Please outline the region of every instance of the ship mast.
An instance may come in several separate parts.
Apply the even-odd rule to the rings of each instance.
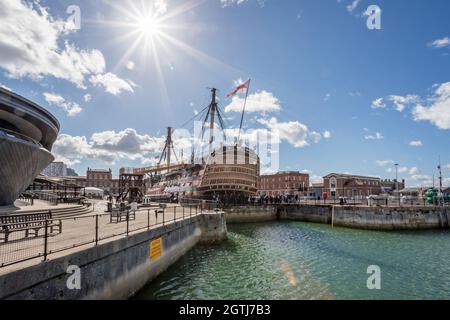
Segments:
[[[166,160],[167,170],[170,166],[171,164],[171,160],[172,150],[175,157],[176,159],[177,157],[175,151],[173,142],[172,137],[172,128],[168,126],[167,132],[167,136],[164,148],[159,161],[158,165],[160,165],[164,158]]]
[[[212,93],[212,99],[210,107],[210,131],[209,150],[209,155],[211,155],[213,151],[212,148],[212,147],[214,140],[214,133],[215,119],[215,115],[217,108],[216,94],[217,90],[216,88],[213,88],[211,89]]]

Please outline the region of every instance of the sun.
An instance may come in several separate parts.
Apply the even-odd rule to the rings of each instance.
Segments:
[[[161,33],[161,25],[157,18],[157,17],[154,16],[149,14],[149,15],[142,17],[139,18],[137,22],[137,26],[139,31],[142,35],[146,37],[153,38]]]

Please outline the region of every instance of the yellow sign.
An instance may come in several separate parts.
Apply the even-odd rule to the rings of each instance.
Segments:
[[[151,240],[150,247],[150,257],[149,257],[151,261],[154,261],[160,258],[162,254],[163,249],[163,245],[162,238],[159,238],[152,241]]]

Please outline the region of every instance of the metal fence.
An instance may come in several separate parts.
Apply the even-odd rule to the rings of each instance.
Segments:
[[[0,223],[0,268],[26,261],[39,258],[45,261],[52,255],[84,246],[94,246],[104,241],[119,237],[127,237],[131,234],[144,231],[158,226],[162,226],[196,216],[208,210],[201,206],[173,206],[175,207],[156,208],[132,211],[128,210],[120,212],[72,217],[68,218],[58,218],[27,222],[25,216],[17,216],[17,222],[7,223]],[[61,223],[61,231],[55,226]]]
[[[292,198],[282,198],[273,197],[275,198],[263,199],[250,199],[248,204],[255,206],[263,206],[281,204],[296,204],[319,205],[330,205],[353,206],[391,207],[450,207],[450,201],[436,199],[436,201],[430,202],[421,197],[377,197],[370,198],[366,197],[335,197],[327,199],[319,199],[311,197],[299,197],[298,199]]]

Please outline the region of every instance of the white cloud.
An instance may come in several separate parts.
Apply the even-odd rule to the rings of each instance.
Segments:
[[[387,106],[384,103],[383,98],[381,98],[374,100],[372,103],[372,104],[371,108],[376,109],[384,108]]]
[[[398,167],[398,173],[403,174],[403,173],[407,173],[409,170],[409,168],[407,167]],[[385,172],[392,173],[396,172],[396,169],[394,168],[388,168]]]
[[[48,92],[44,93],[43,94],[43,95],[45,99],[50,105],[54,105],[62,109],[66,112],[68,116],[72,117],[78,114],[82,111],[82,108],[76,103],[67,101],[61,96],[57,94],[51,93],[46,93]]]
[[[332,137],[332,133],[330,131],[326,131],[323,133],[323,137],[326,139],[330,139]]]
[[[412,175],[417,175],[421,172],[420,171],[417,167],[413,167],[409,169],[409,174]]]
[[[395,109],[399,112],[403,112],[407,106],[414,103],[418,103],[420,101],[420,97],[416,95],[409,95],[403,96],[395,95],[391,95],[387,98],[393,103]]]
[[[248,96],[246,107],[246,112],[250,113],[259,112],[264,113],[273,112],[277,112],[282,110],[279,100],[271,93],[263,90],[255,93]],[[236,112],[241,113],[243,108],[244,103],[244,99],[238,96],[234,96],[231,103],[225,107],[225,112]]]
[[[164,145],[165,138],[139,134],[133,129],[126,129],[120,132],[108,131],[94,133],[89,140],[84,136],[73,136],[65,134],[61,134],[58,138],[53,147],[53,152],[57,159],[62,159],[70,165],[75,164],[88,159],[101,161],[109,164],[113,164],[124,159],[127,160],[138,161],[145,165],[154,163],[155,159],[155,153],[160,153]]]
[[[258,119],[259,123],[266,126],[273,133],[278,134],[280,141],[284,140],[288,142],[296,148],[301,148],[305,147],[309,145],[308,141],[311,134],[307,126],[297,121],[287,122],[279,122],[274,116],[270,119]],[[316,133],[312,133],[312,140],[317,139]]]
[[[323,136],[319,133],[315,131],[313,131],[309,133],[309,136],[313,143],[319,143],[321,141],[322,137]]]
[[[441,129],[450,129],[450,81],[436,86],[436,89],[433,95],[428,99],[429,103],[427,106],[419,105],[416,106],[413,111],[413,116],[416,121],[429,121],[437,127]]]
[[[384,139],[384,137],[381,133],[377,132],[376,133],[367,135],[363,138],[366,140],[380,140]]]
[[[431,177],[428,175],[419,174],[415,174],[410,177],[411,180],[428,184],[432,184],[429,182],[432,182],[432,177]]]
[[[415,147],[422,147],[423,145],[422,141],[418,140],[414,141],[411,141],[409,144],[410,146]]]
[[[114,95],[119,95],[123,91],[128,91],[134,93],[133,87],[137,87],[132,81],[128,80],[124,80],[120,78],[114,74],[109,72],[105,74],[99,74],[91,76],[89,80],[94,86],[100,86],[105,88],[106,92],[110,93]]]
[[[29,77],[33,79],[39,79],[45,76],[50,76],[71,82],[84,89],[84,80],[86,75],[95,74],[104,72],[105,66],[105,60],[103,54],[98,50],[81,50],[63,39],[70,31],[65,21],[55,19],[48,13],[47,9],[41,6],[38,1],[28,4],[19,0],[0,1],[0,67],[6,70],[8,75],[13,78]]]
[[[393,160],[377,160],[376,162],[379,166],[383,166],[392,165],[395,163]]]
[[[92,96],[89,94],[85,94],[84,97],[83,96],[85,102],[90,102],[92,100]]]
[[[429,47],[438,48],[443,48],[449,46],[450,46],[450,38],[448,37],[443,37],[445,38],[435,40],[429,43],[428,45]]]
[[[235,4],[239,5],[247,1],[248,0],[220,0],[222,5],[222,7],[227,7],[231,5]]]

